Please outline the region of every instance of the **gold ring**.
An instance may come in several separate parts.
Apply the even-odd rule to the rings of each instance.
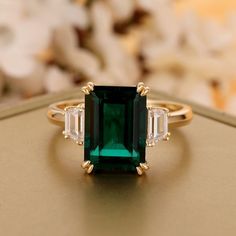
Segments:
[[[90,82],[81,89],[85,94],[85,99],[77,99],[58,102],[50,105],[47,112],[47,116],[50,122],[64,128],[63,134],[66,139],[71,139],[80,145],[84,145],[84,161],[81,166],[89,173],[93,171],[135,171],[141,176],[149,167],[145,158],[145,147],[154,146],[161,140],[169,141],[170,133],[168,129],[186,125],[191,122],[193,116],[191,107],[187,105],[179,103],[167,101],[147,100],[147,94],[150,90],[141,81],[136,87],[102,86],[97,86]]]

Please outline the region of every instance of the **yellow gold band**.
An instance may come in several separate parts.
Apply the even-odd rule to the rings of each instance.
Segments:
[[[187,105],[179,103],[168,101],[151,100],[147,100],[147,107],[153,107],[155,108],[160,107],[165,108],[169,110],[168,117],[169,115],[169,119],[168,125],[169,123],[169,128],[171,128],[183,126],[189,124],[191,121],[193,116],[191,107]],[[69,106],[83,106],[84,104],[84,100],[80,99],[75,99],[73,100],[69,100],[63,101],[50,105],[47,114],[47,116],[50,122],[56,125],[64,127],[64,120],[65,108]]]

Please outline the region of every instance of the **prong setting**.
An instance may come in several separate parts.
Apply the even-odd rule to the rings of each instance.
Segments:
[[[142,168],[138,166],[137,168],[136,166],[136,169],[139,176],[140,174],[140,177],[143,173],[143,172]]]
[[[145,87],[143,82],[139,82],[137,86],[137,92],[140,93],[144,88]]]
[[[144,170],[147,171],[150,167],[146,164],[148,163],[140,163],[140,167]]]
[[[142,96],[146,96],[150,89],[149,87],[145,86],[143,82],[139,82],[137,86],[137,93],[138,93]]]
[[[84,161],[81,165],[82,168],[85,169],[86,173],[88,174],[92,173],[93,169],[94,169],[94,165],[90,163],[92,162],[90,161]]]
[[[84,169],[88,168],[91,162],[92,161],[84,161],[81,165],[82,168]]]
[[[76,144],[80,146],[82,146],[84,144],[83,141],[76,141]]]
[[[146,172],[145,171],[149,170],[150,167],[149,167],[147,163],[140,163],[139,166],[136,167],[136,170],[139,176],[140,175],[141,176],[142,175]]]
[[[146,142],[146,146],[149,147],[154,147],[155,145],[155,143],[154,142],[150,143],[147,141]]]
[[[62,133],[63,134],[65,139],[69,139],[69,137],[65,132],[64,130]]]
[[[165,136],[163,140],[165,141],[169,141],[170,139],[171,133],[169,131],[166,136]]]
[[[87,95],[91,94],[89,93],[94,90],[94,84],[92,82],[88,82],[86,86],[83,86],[81,90],[83,91],[81,92],[83,92]]]
[[[93,173],[92,172],[94,168],[94,165],[92,164],[90,164],[87,169],[87,171],[86,169],[87,174]]]
[[[144,87],[144,88],[141,93],[141,96],[146,96],[150,89],[149,87]]]

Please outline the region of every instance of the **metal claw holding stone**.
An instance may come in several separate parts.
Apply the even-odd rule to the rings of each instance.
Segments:
[[[85,169],[88,174],[92,173],[94,166],[95,165],[91,164],[91,161],[84,161],[81,165],[82,168]]]
[[[165,141],[169,141],[170,139],[171,133],[169,131],[166,136],[165,136],[163,140]]]
[[[63,134],[65,139],[69,139],[69,138],[68,134],[67,136],[64,130],[62,133]]]
[[[88,82],[86,86],[83,86],[81,90],[87,95],[89,95],[92,90],[93,92],[94,88],[94,84],[92,82]]]
[[[76,144],[80,146],[83,146],[84,142],[83,144],[83,141],[76,141]]]
[[[150,89],[149,87],[145,86],[143,82],[139,82],[137,86],[137,92],[140,93],[141,96],[146,96]]]
[[[140,163],[138,167],[136,167],[136,168],[138,175],[142,175],[145,171],[149,170],[150,167],[149,167],[147,163]]]

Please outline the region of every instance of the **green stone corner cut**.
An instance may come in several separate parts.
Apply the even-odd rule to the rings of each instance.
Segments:
[[[94,90],[89,95],[85,95],[85,141],[84,145],[85,149],[85,161],[89,160],[94,166],[94,171],[136,171],[136,167],[145,162],[146,133],[147,123],[146,96],[141,96],[136,91],[136,87],[101,86],[100,86],[94,86]]]

